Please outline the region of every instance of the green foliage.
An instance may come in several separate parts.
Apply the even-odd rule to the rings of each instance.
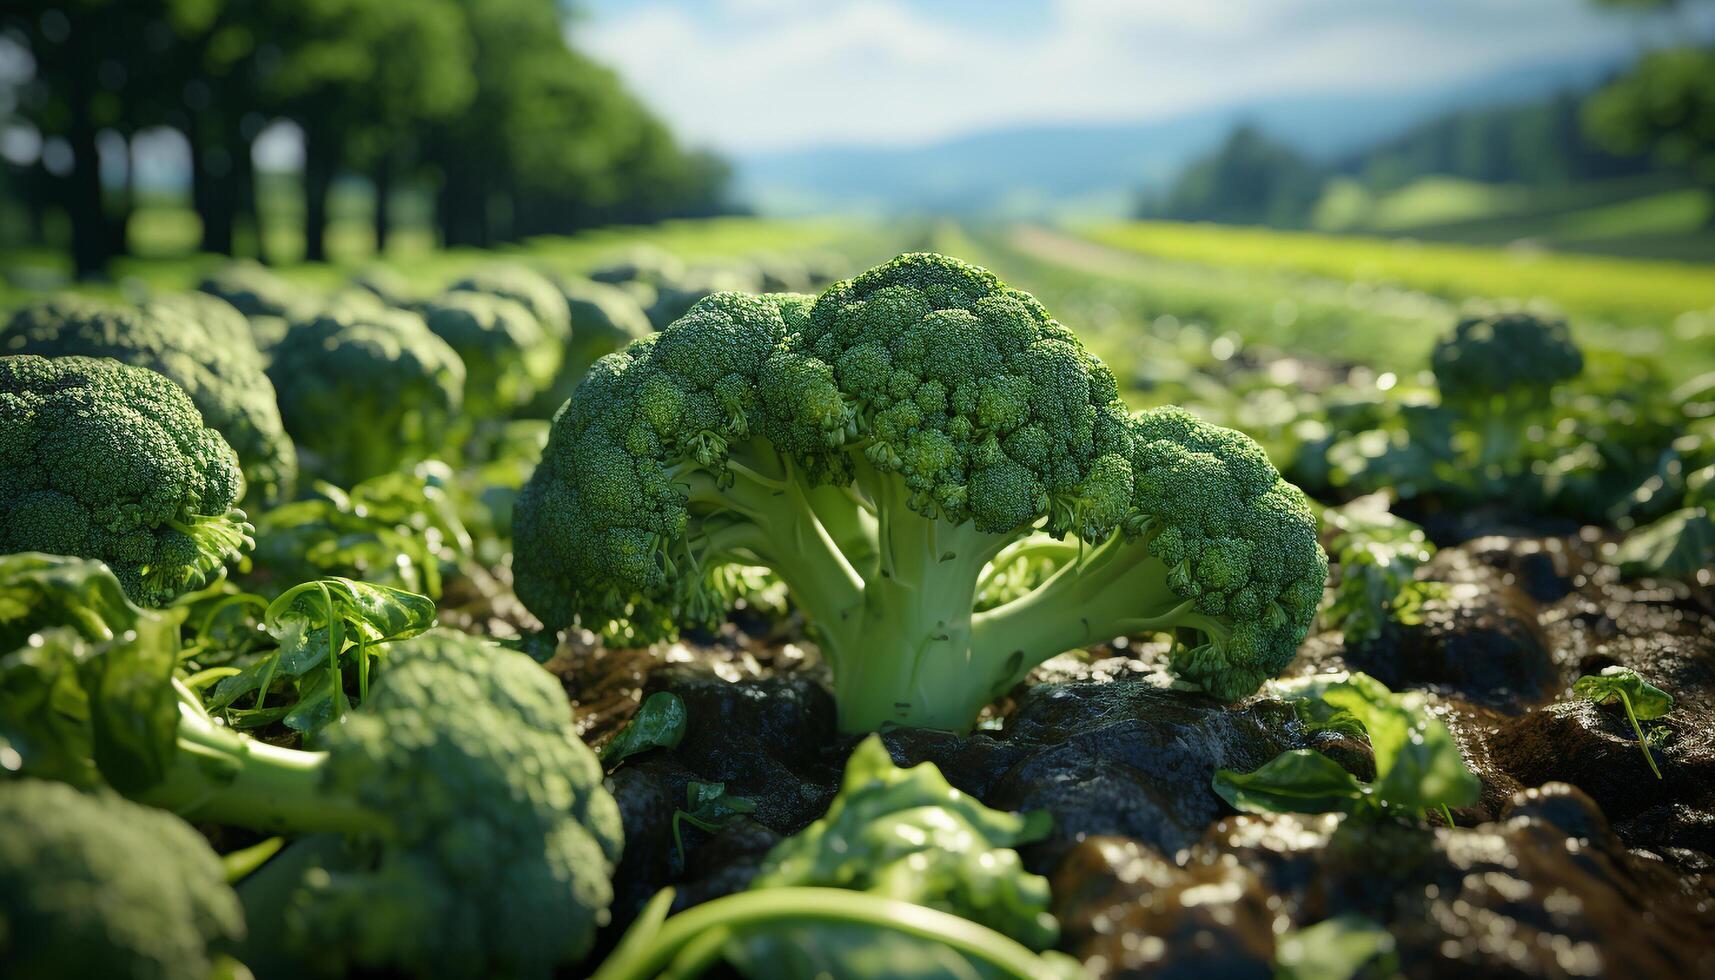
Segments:
[[[1436,552],[1419,527],[1387,512],[1382,504],[1373,498],[1362,498],[1343,507],[1323,510],[1323,522],[1334,531],[1329,547],[1338,570],[1333,599],[1324,611],[1328,625],[1342,630],[1348,643],[1366,643],[1378,640],[1392,624],[1413,625],[1421,621],[1422,604],[1445,591],[1440,583],[1418,579],[1417,572]]]
[[[1034,301],[983,270],[942,256],[912,253],[830,289],[821,296],[714,294],[664,330],[598,363],[556,420],[546,452],[514,511],[518,595],[552,629],[580,622],[625,642],[647,641],[724,615],[738,582],[721,568],[763,566],[784,582],[833,666],[842,727],[859,732],[894,723],[960,729],[1037,663],[1064,650],[1131,631],[1181,631],[1174,668],[1223,699],[1245,696],[1291,657],[1320,599],[1326,566],[1303,495],[1283,482],[1254,442],[1170,408],[1128,415],[1110,373]],[[986,566],[1015,541],[1039,534],[1086,544],[1030,594],[973,617],[977,587]]]
[[[657,748],[671,749],[677,746],[684,736],[688,722],[688,715],[682,699],[671,692],[661,691],[650,695],[626,723],[602,748],[599,755],[603,765],[611,768],[631,756]],[[693,804],[692,814],[697,810]]]
[[[1293,931],[1281,937],[1276,947],[1275,980],[1381,980],[1399,975],[1399,964],[1394,937],[1382,925],[1358,913],[1345,913]]]
[[[171,814],[134,804],[109,793],[84,794],[66,785],[23,779],[0,782],[0,893],[0,960],[13,980],[45,980],[56,977],[155,978],[159,980],[208,980],[223,952],[243,937],[246,928],[238,900],[225,881],[220,860],[196,831]]]
[[[6,430],[0,445],[0,554],[33,551],[97,559],[111,566],[133,601],[157,607],[202,584],[251,545],[250,527],[234,506],[244,487],[236,455],[216,431],[208,428],[183,390],[155,372],[111,361],[80,357],[47,358],[22,355],[0,357],[0,419]]]
[[[440,598],[444,567],[456,567],[470,557],[474,545],[459,513],[461,496],[452,487],[452,475],[445,465],[430,461],[408,470],[382,474],[345,490],[319,481],[310,496],[262,513],[257,520],[257,547],[252,568],[246,578],[258,591],[271,592],[311,579],[326,576],[353,578]]]
[[[208,426],[218,432],[237,453],[246,484],[245,503],[253,506],[274,504],[290,496],[296,479],[296,453],[283,428],[273,389],[246,327],[238,328],[217,309],[209,311],[196,301],[156,302],[140,308],[103,303],[68,295],[41,302],[16,311],[0,331],[0,351],[54,358],[72,355],[112,359],[157,372],[184,389]],[[224,313],[243,322],[229,306]]]
[[[462,405],[466,373],[463,362],[449,345],[429,330],[420,316],[403,311],[389,310],[375,313],[336,311],[294,324],[274,352],[268,372],[276,387],[286,428],[320,477],[347,486],[436,454],[445,445]]]
[[[1630,70],[1594,94],[1585,105],[1584,120],[1586,128],[1599,141],[1615,152],[1631,154],[1650,153],[1666,166],[1686,172],[1703,187],[1715,186],[1715,80],[1715,49],[1707,47],[1678,47],[1648,53]]]
[[[685,857],[683,826],[688,824],[710,834],[716,833],[754,812],[756,808],[756,801],[727,793],[724,782],[709,782],[690,780],[686,788],[686,806],[674,812],[671,823],[676,856],[682,864]]]
[[[1321,190],[1322,176],[1317,166],[1289,146],[1246,124],[1235,128],[1216,151],[1186,167],[1166,197],[1160,204],[1145,203],[1144,214],[1155,214],[1180,220],[1269,225],[1280,227],[1302,226]]]
[[[1350,731],[1360,728],[1374,752],[1377,779],[1365,785],[1332,760],[1312,750],[1289,750],[1250,774],[1218,769],[1211,784],[1216,793],[1237,809],[1248,812],[1280,812],[1374,814],[1389,812],[1409,815],[1435,808],[1468,806],[1476,802],[1481,786],[1477,776],[1465,765],[1456,742],[1444,724],[1429,711],[1425,696],[1419,692],[1396,694],[1366,674],[1356,672],[1316,676],[1270,684],[1269,693],[1301,704],[1301,718],[1311,726]]]
[[[1636,735],[1640,750],[1653,773],[1661,780],[1662,775],[1650,750],[1650,741],[1639,722],[1660,719],[1673,708],[1674,700],[1670,694],[1648,683],[1634,670],[1620,666],[1605,667],[1598,675],[1583,675],[1574,683],[1573,692],[1575,696],[1600,704],[1620,703]]]
[[[1048,912],[1048,881],[1024,871],[1014,847],[1041,838],[1048,830],[1046,814],[1018,815],[992,810],[952,788],[931,763],[900,770],[879,737],[872,734],[857,746],[848,762],[841,790],[822,818],[776,846],[746,893],[702,905],[663,922],[670,891],[650,904],[595,976],[600,980],[651,977],[669,963],[682,968],[724,957],[745,976],[762,980],[810,978],[1081,977],[1079,964],[1058,954],[1032,955],[1056,942],[1059,927]]]
[[[1614,552],[1613,559],[1627,578],[1649,576],[1688,579],[1707,574],[1715,565],[1715,516],[1707,506],[1682,508],[1632,532]]]

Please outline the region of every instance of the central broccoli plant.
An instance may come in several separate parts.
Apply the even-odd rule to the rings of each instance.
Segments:
[[[960,730],[1036,665],[1063,651],[1138,631],[1171,633],[1175,671],[1222,700],[1248,695],[1290,660],[1320,601],[1327,566],[1303,493],[1283,481],[1253,441],[1170,407],[1129,415],[1111,373],[1033,299],[983,270],[941,255],[905,254],[819,296],[713,294],[661,332],[599,361],[556,419],[543,460],[519,499],[515,516],[517,591],[551,629],[579,622],[627,642],[650,641],[721,616],[744,577],[733,566],[763,566],[784,582],[832,667],[841,727],[857,732],[894,724]],[[983,576],[1025,554],[1052,557],[1056,567],[1030,589],[979,613],[974,608]]]

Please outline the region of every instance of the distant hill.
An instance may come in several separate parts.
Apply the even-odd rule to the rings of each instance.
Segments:
[[[853,212],[886,214],[931,212],[1029,217],[1127,213],[1138,191],[1165,186],[1188,162],[1210,151],[1240,122],[1249,122],[1319,161],[1334,162],[1447,110],[1538,98],[1566,88],[1588,86],[1620,66],[1619,57],[1550,63],[1516,69],[1469,82],[1402,93],[1343,93],[1262,100],[1158,120],[1122,123],[1018,126],[982,132],[921,146],[898,148],[830,147],[738,157],[735,162],[740,195],[765,213]]]

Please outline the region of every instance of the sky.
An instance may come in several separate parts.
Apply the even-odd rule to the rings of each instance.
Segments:
[[[739,156],[822,145],[910,145],[1018,123],[1127,121],[1159,118],[1274,96],[1351,91],[1407,91],[1477,79],[1513,68],[1586,57],[1607,60],[1685,25],[1640,22],[1634,16],[1598,10],[1586,0],[809,0],[585,0],[584,13],[568,30],[574,44],[612,66],[690,142]]]

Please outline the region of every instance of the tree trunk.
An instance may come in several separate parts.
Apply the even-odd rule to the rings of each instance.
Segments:
[[[303,223],[304,262],[323,262],[327,261],[326,242],[329,198],[337,161],[337,157],[331,141],[321,134],[314,134],[306,128],[305,133],[303,186],[304,200]]]
[[[191,146],[193,204],[202,223],[200,248],[202,252],[233,256],[234,194],[232,164],[234,157],[224,128],[193,122],[186,134]]]
[[[391,229],[389,207],[389,200],[392,188],[392,164],[387,154],[383,152],[378,159],[372,172],[372,179],[374,190],[374,207],[373,211],[374,231],[374,246],[376,255],[380,256],[385,253]]]
[[[67,187],[67,208],[72,227],[72,256],[75,273],[80,278],[94,278],[104,274],[110,254],[112,236],[104,208],[95,128],[86,113],[74,113],[68,137],[73,156],[73,164]]]

